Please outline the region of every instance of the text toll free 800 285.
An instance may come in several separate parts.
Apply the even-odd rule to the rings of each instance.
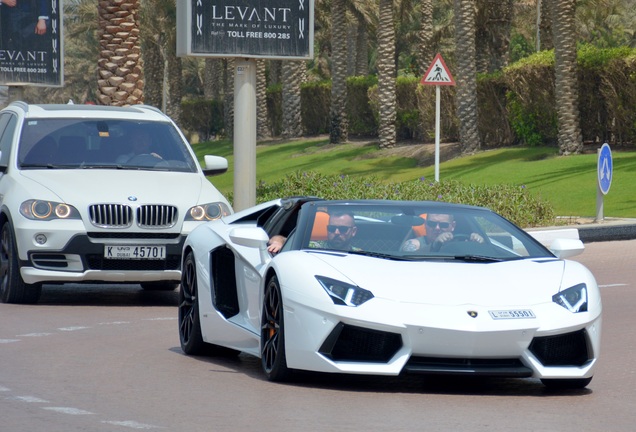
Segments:
[[[261,32],[239,31],[226,31],[226,36],[233,38],[243,38],[266,39],[290,39],[291,37],[290,33]]]

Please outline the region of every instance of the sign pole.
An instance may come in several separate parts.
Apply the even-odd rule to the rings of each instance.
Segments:
[[[441,95],[440,86],[436,86],[436,108],[435,131],[435,181],[439,183],[439,176],[440,154],[440,127],[441,105]]]
[[[443,59],[439,53],[438,53],[422,78],[420,82],[423,85],[436,85],[436,91],[435,124],[435,181],[439,182],[440,148],[440,142],[441,128],[440,124],[441,112],[441,93],[440,86],[444,85],[449,86],[455,85],[455,82]]]
[[[604,220],[604,196],[599,185],[597,183],[596,209],[596,217],[594,221],[599,222]]]

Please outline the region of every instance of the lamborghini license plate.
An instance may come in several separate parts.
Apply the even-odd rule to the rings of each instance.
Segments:
[[[517,310],[503,310],[489,311],[489,313],[493,319],[532,319],[536,317],[532,310],[526,309],[519,309]]]

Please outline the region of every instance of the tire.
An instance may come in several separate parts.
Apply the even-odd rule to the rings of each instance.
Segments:
[[[6,221],[2,227],[0,235],[0,300],[4,303],[33,304],[37,303],[40,297],[42,288],[42,284],[27,284],[23,281],[18,268],[20,268],[14,233],[10,222]]]
[[[283,302],[280,288],[277,277],[273,276],[268,281],[265,288],[263,299],[263,304],[261,322],[261,341],[260,345],[261,353],[261,362],[263,370],[268,380],[273,381],[283,381],[288,380],[291,374],[291,370],[287,367],[285,349],[284,324]]]
[[[160,282],[147,282],[141,283],[142,289],[146,291],[173,291],[178,288],[179,284],[171,281],[162,281]]]
[[[183,264],[181,283],[179,293],[178,310],[179,335],[181,348],[185,354],[192,355],[203,354],[206,348],[206,343],[203,341],[201,329],[199,312],[197,279],[195,258],[193,253],[189,252],[186,257]]]
[[[587,378],[573,379],[541,379],[542,382],[547,388],[560,390],[575,389],[582,389],[586,387],[592,381],[592,377]]]
[[[189,252],[186,256],[183,264],[182,277],[179,292],[178,311],[179,334],[181,350],[188,355],[210,355],[228,357],[234,357],[241,353],[233,349],[207,343],[203,340],[199,312],[198,289],[195,258],[193,253]]]

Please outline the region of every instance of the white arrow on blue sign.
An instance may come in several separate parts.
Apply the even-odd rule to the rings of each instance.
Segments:
[[[608,144],[604,143],[598,153],[598,162],[597,166],[598,182],[599,188],[601,192],[605,195],[608,193],[611,185],[613,172],[613,162],[612,157],[611,150]]]

